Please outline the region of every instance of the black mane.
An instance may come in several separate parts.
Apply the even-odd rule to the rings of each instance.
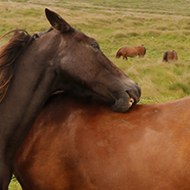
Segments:
[[[11,33],[13,33],[13,35],[10,39],[5,45],[0,48],[0,102],[1,102],[5,95],[9,86],[9,84],[14,74],[15,66],[15,62],[21,53],[30,43],[34,38],[29,35],[27,31],[18,29],[17,30],[13,30],[7,33],[0,38],[0,40],[4,37]]]

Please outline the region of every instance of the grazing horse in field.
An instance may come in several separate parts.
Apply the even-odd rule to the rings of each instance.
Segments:
[[[7,190],[13,170],[13,159],[17,150],[30,129],[37,115],[49,97],[56,91],[61,90],[69,94],[75,94],[82,97],[90,97],[111,106],[114,111],[119,112],[124,112],[128,110],[130,106],[130,100],[135,103],[139,101],[140,95],[140,87],[133,81],[122,71],[113,64],[101,51],[97,42],[80,31],[72,27],[60,16],[55,12],[45,9],[46,16],[52,27],[43,33],[35,33],[32,37],[25,30],[15,30],[14,34],[7,44],[0,49],[0,95],[1,99],[0,108],[0,190]]]
[[[163,56],[163,62],[167,62],[176,61],[178,60],[178,56],[176,52],[173,50],[171,51],[166,51]]]
[[[116,56],[116,58],[120,58],[122,55],[124,60],[126,58],[127,61],[127,57],[134,57],[139,56],[141,58],[145,56],[146,52],[146,48],[142,46],[129,47],[125,46],[121,48],[117,51]]]
[[[69,96],[58,95],[52,98],[45,106],[38,116],[32,128],[17,152],[14,162],[14,172],[24,190],[65,190],[69,189],[80,190],[163,190],[190,190],[190,184],[190,111],[189,107],[190,103],[190,97],[169,102],[154,104],[134,105],[127,113],[116,113],[111,111],[108,107],[101,104],[85,101],[80,101]]]

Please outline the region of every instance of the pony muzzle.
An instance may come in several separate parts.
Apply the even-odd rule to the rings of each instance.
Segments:
[[[120,98],[115,100],[115,102],[112,106],[112,110],[116,112],[122,113],[128,111],[129,108],[134,104],[135,100],[131,97],[130,97],[128,93],[126,93]]]

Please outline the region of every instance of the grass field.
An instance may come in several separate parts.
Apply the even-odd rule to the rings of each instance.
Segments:
[[[158,1],[148,0],[121,0],[117,1],[111,0],[75,0],[71,1],[67,0],[57,0],[53,1],[47,0],[10,0],[12,2],[0,1],[0,36],[13,29],[18,28],[25,29],[31,34],[37,31],[41,31],[45,30],[50,26],[44,15],[44,9],[47,7],[57,12],[68,22],[73,26],[81,30],[88,35],[96,39],[99,43],[102,50],[106,55],[110,59],[121,68],[134,80],[138,82],[142,89],[141,103],[151,103],[162,102],[172,100],[190,95],[190,30],[190,1],[186,0],[162,0]],[[144,59],[135,58],[131,58],[127,61],[121,59],[116,59],[115,55],[118,49],[123,46],[135,46],[137,45],[144,45],[147,49],[147,53]],[[172,63],[162,63],[162,57],[165,51],[174,49],[178,54],[179,61]],[[20,189],[16,181],[12,180],[10,187],[11,190],[16,190]]]

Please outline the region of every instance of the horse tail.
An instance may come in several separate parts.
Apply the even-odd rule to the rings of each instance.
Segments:
[[[123,48],[121,48],[117,51],[116,56],[116,58],[120,58],[121,55],[120,50]]]
[[[146,53],[146,48],[144,46],[144,56]]]
[[[167,60],[168,52],[165,52],[163,56],[163,62],[167,62]]]

